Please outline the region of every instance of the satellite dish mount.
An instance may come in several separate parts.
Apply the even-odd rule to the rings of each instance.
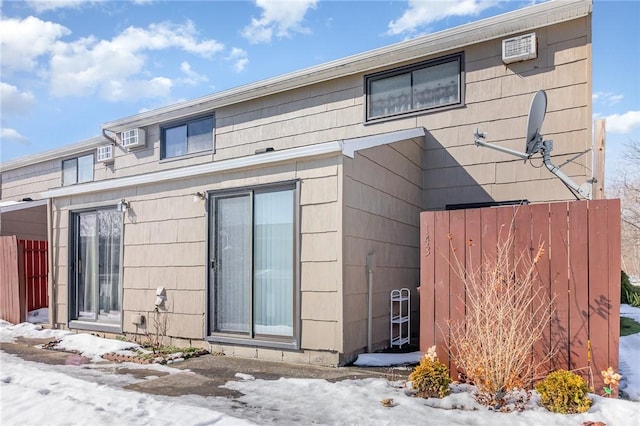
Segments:
[[[543,136],[540,132],[545,117],[547,105],[547,99],[546,94],[542,89],[535,94],[530,107],[527,124],[527,130],[525,152],[521,152],[508,148],[492,144],[485,141],[487,134],[480,132],[476,129],[474,136],[475,145],[490,148],[499,151],[527,160],[536,154],[540,153],[544,164],[548,170],[559,178],[572,192],[578,198],[591,199],[591,188],[592,180],[578,186],[573,180],[560,170],[560,166],[555,166],[551,161],[551,152],[553,149],[553,141],[549,140],[544,140]]]

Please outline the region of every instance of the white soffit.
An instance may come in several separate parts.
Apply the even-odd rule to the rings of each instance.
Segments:
[[[318,156],[343,154],[353,159],[355,151],[418,137],[424,137],[426,130],[422,127],[409,129],[402,130],[369,136],[288,149],[249,156],[179,168],[140,175],[112,179],[52,189],[40,194],[45,198],[52,198],[97,192],[125,188],[133,186],[157,183],[173,180],[177,180],[238,169],[262,167],[285,161],[293,161]]]

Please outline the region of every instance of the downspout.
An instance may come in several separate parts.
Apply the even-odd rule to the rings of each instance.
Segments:
[[[47,274],[49,298],[48,302],[49,306],[49,323],[51,328],[55,328],[56,310],[56,288],[54,284],[53,273],[53,222],[52,199],[48,197],[47,202],[47,241],[48,245],[47,250],[47,254],[48,274]]]
[[[373,270],[375,266],[375,254],[376,253],[372,252],[367,255],[366,262],[367,273],[368,291],[368,305],[367,328],[367,352],[370,353],[372,352],[372,336],[373,314]]]
[[[108,130],[103,128],[102,130],[102,134],[106,139],[110,141],[115,145],[117,145],[117,140],[110,136],[106,133]]]

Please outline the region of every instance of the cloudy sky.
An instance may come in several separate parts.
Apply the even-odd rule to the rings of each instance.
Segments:
[[[204,1],[164,1],[38,0],[16,1],[0,0],[1,75],[0,80],[0,160],[3,161],[81,141],[98,135],[102,123],[183,100],[195,98],[390,44],[419,35],[444,29],[530,5],[532,1],[471,0],[347,1],[306,0]],[[593,20],[593,82],[594,118],[607,118],[608,175],[622,159],[622,144],[640,137],[640,2],[595,0]]]

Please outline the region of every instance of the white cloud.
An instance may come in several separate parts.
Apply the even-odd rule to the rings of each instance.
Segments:
[[[97,40],[93,37],[83,38],[70,43],[57,42],[54,48],[51,60],[51,93],[55,96],[86,96],[97,92],[105,99],[112,101],[130,99],[133,93],[138,97],[162,97],[167,95],[172,86],[172,81],[165,77],[139,78],[145,73],[146,53],[150,51],[175,48],[207,58],[224,49],[223,45],[214,40],[198,40],[196,29],[191,21],[181,25],[164,22],[150,25],[147,29],[130,27],[111,40]]]
[[[402,16],[396,20],[391,21],[388,26],[388,34],[395,35],[415,32],[417,28],[433,23],[452,16],[474,16],[489,8],[494,6],[505,0],[409,0],[409,6]]]
[[[25,0],[26,4],[37,13],[61,9],[77,9],[86,5],[91,6],[108,1],[106,0]],[[144,5],[152,3],[155,0],[133,0],[133,3],[139,5]]]
[[[68,8],[78,8],[84,4],[91,4],[99,2],[95,0],[26,0],[26,4],[32,9],[38,13],[59,9]]]
[[[236,72],[242,72],[246,67],[249,61],[246,51],[242,49],[233,47],[229,55],[226,59],[233,62],[233,67]]]
[[[289,37],[291,32],[306,33],[310,30],[301,25],[307,10],[315,8],[318,0],[256,0],[256,5],[262,9],[262,13],[260,19],[252,18],[251,23],[243,29],[242,34],[249,42],[254,44],[270,42],[275,33],[278,38]]]
[[[640,126],[640,111],[629,111],[622,114],[614,114],[604,117],[598,114],[593,115],[596,117],[604,118],[606,121],[606,131],[608,132],[620,134],[627,134],[631,133],[633,129]]]
[[[23,144],[28,144],[28,139],[16,130],[11,128],[2,127],[0,130],[0,140],[4,141],[17,142]]]
[[[200,74],[192,70],[191,66],[187,61],[183,61],[180,66],[181,71],[187,76],[181,79],[180,78],[180,82],[187,85],[195,85],[204,82],[208,81],[208,76]]]
[[[3,114],[26,114],[34,104],[35,99],[32,93],[28,92],[22,92],[16,87],[7,83],[0,82],[0,100],[1,110]]]
[[[40,56],[48,55],[59,38],[71,34],[70,30],[59,24],[43,21],[35,17],[30,16],[24,19],[1,19],[0,24],[0,32],[2,64],[3,70],[11,70],[18,71],[25,70],[30,71],[37,67],[37,60]]]
[[[618,94],[610,92],[596,92],[592,94],[592,99],[594,103],[596,103],[611,106],[616,104],[620,102],[624,98],[624,94]]]
[[[113,80],[106,82],[102,85],[100,94],[101,98],[111,102],[126,101],[137,101],[144,98],[162,98],[170,95],[173,84],[171,79],[164,77],[156,77],[149,80],[136,79],[128,80]]]

